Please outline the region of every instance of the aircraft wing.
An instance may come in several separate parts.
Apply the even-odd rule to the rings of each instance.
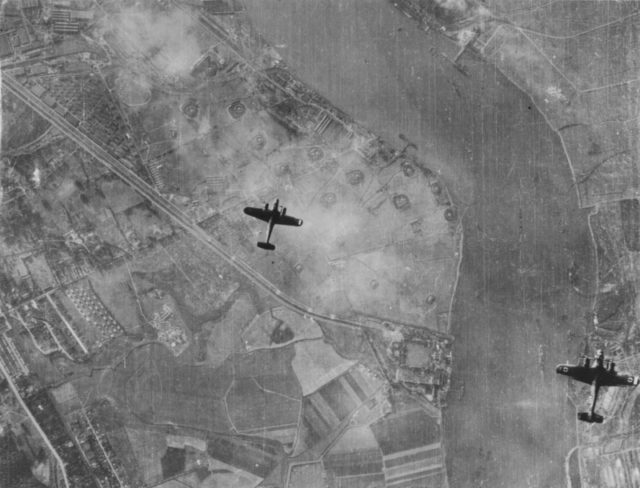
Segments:
[[[614,373],[602,379],[601,384],[603,386],[637,386],[640,381],[639,377],[631,375]]]
[[[561,364],[556,367],[556,372],[559,374],[571,377],[575,380],[590,384],[592,383],[595,376],[595,369],[582,366],[573,365],[565,364]]]
[[[268,222],[271,216],[271,212],[263,209],[264,208],[246,207],[244,209],[244,213],[258,219]]]
[[[277,218],[276,224],[282,225],[295,226],[300,226],[303,224],[303,220],[287,215],[282,215]]]

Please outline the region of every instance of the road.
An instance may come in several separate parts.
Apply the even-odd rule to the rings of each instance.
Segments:
[[[256,76],[279,88],[289,96],[300,103],[314,107],[329,114],[335,121],[344,126],[348,132],[351,130],[344,121],[334,115],[331,109],[318,104],[311,100],[303,100],[276,80],[264,74],[263,69],[255,64],[255,62],[248,58],[242,47],[229,38],[222,26],[209,16],[194,12],[192,7],[178,0],[174,0],[174,5],[189,16],[204,25],[208,30],[231,50],[239,60],[251,69]]]
[[[179,208],[160,194],[148,183],[70,123],[9,74],[2,74],[2,85],[23,102],[120,178],[134,190],[164,213],[175,223],[222,259],[241,274],[287,308],[308,317],[339,326],[359,329],[363,328],[380,331],[384,330],[383,322],[368,320],[364,322],[323,315],[289,297],[248,264],[229,252],[216,240]],[[405,326],[424,330],[424,328],[414,324],[401,324]],[[430,330],[435,335],[441,337],[451,337],[446,334]]]
[[[576,261],[588,280],[592,275],[593,252],[586,211],[580,209],[561,142],[529,99],[490,65],[474,57],[468,49],[459,60],[468,74],[463,76],[441,53],[452,59],[460,48],[433,29],[426,33],[394,8],[392,3],[373,0],[346,2],[303,0],[246,0],[245,4],[252,24],[279,53],[295,73],[364,126],[388,141],[401,133],[417,144],[416,156],[445,181],[458,205],[464,227],[463,257],[451,322],[454,336],[452,390],[443,413],[443,428],[449,484],[453,487],[498,487],[565,486],[564,458],[575,442],[575,412],[566,400],[566,383],[555,378],[554,364],[572,356],[575,345],[568,340],[568,331],[579,336],[584,328],[584,315],[592,302],[577,295],[568,283],[567,268]],[[538,346],[543,343],[547,357],[544,382],[539,375]],[[464,396],[455,395],[456,385],[464,385]]]
[[[70,488],[65,466],[61,458],[40,426],[20,395],[18,389],[1,359],[0,360],[0,372],[6,379],[9,386],[20,405],[26,413],[40,435],[56,461],[62,473],[64,484],[66,488]]]

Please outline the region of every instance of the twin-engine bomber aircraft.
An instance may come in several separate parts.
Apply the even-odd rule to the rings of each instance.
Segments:
[[[602,350],[597,350],[595,357],[593,359],[586,357],[581,357],[578,365],[563,364],[556,366],[556,373],[568,376],[574,379],[591,385],[592,399],[592,404],[589,412],[579,412],[577,415],[579,420],[592,423],[602,423],[604,417],[594,412],[600,387],[605,386],[637,386],[640,381],[638,376],[624,374],[620,374],[615,371],[615,364],[611,359],[604,360],[604,355]]]
[[[270,250],[275,250],[275,246],[269,242],[273,229],[274,225],[302,226],[304,220],[287,215],[286,214],[286,208],[282,206],[282,210],[279,209],[279,200],[277,199],[272,209],[269,209],[269,204],[267,203],[264,208],[246,207],[243,213],[264,221],[268,223],[267,238],[265,242],[258,242],[257,246],[263,249]]]

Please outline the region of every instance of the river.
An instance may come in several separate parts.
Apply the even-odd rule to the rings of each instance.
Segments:
[[[577,208],[577,198],[561,143],[530,99],[491,65],[468,53],[460,58],[468,75],[459,72],[445,57],[454,58],[458,48],[437,32],[424,32],[386,1],[294,0],[246,0],[253,25],[277,50],[295,73],[362,124],[401,148],[400,132],[417,145],[420,160],[444,178],[463,216],[465,234],[461,274],[451,323],[455,341],[453,389],[442,417],[450,487],[539,487],[565,486],[564,458],[576,441],[575,412],[566,399],[566,381],[555,376],[554,365],[576,356],[577,344],[568,342],[567,333],[583,331],[590,302],[571,291],[566,271],[574,262],[586,273],[591,267],[592,250],[586,211]],[[545,355],[540,364],[540,345]]]

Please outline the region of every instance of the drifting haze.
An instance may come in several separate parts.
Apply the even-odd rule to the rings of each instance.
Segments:
[[[201,54],[201,49],[195,34],[198,21],[181,10],[157,11],[134,6],[121,9],[118,13],[104,18],[102,27],[106,30],[113,30],[127,44],[152,60],[153,64],[164,74],[170,76],[184,76],[188,75],[193,64]]]

